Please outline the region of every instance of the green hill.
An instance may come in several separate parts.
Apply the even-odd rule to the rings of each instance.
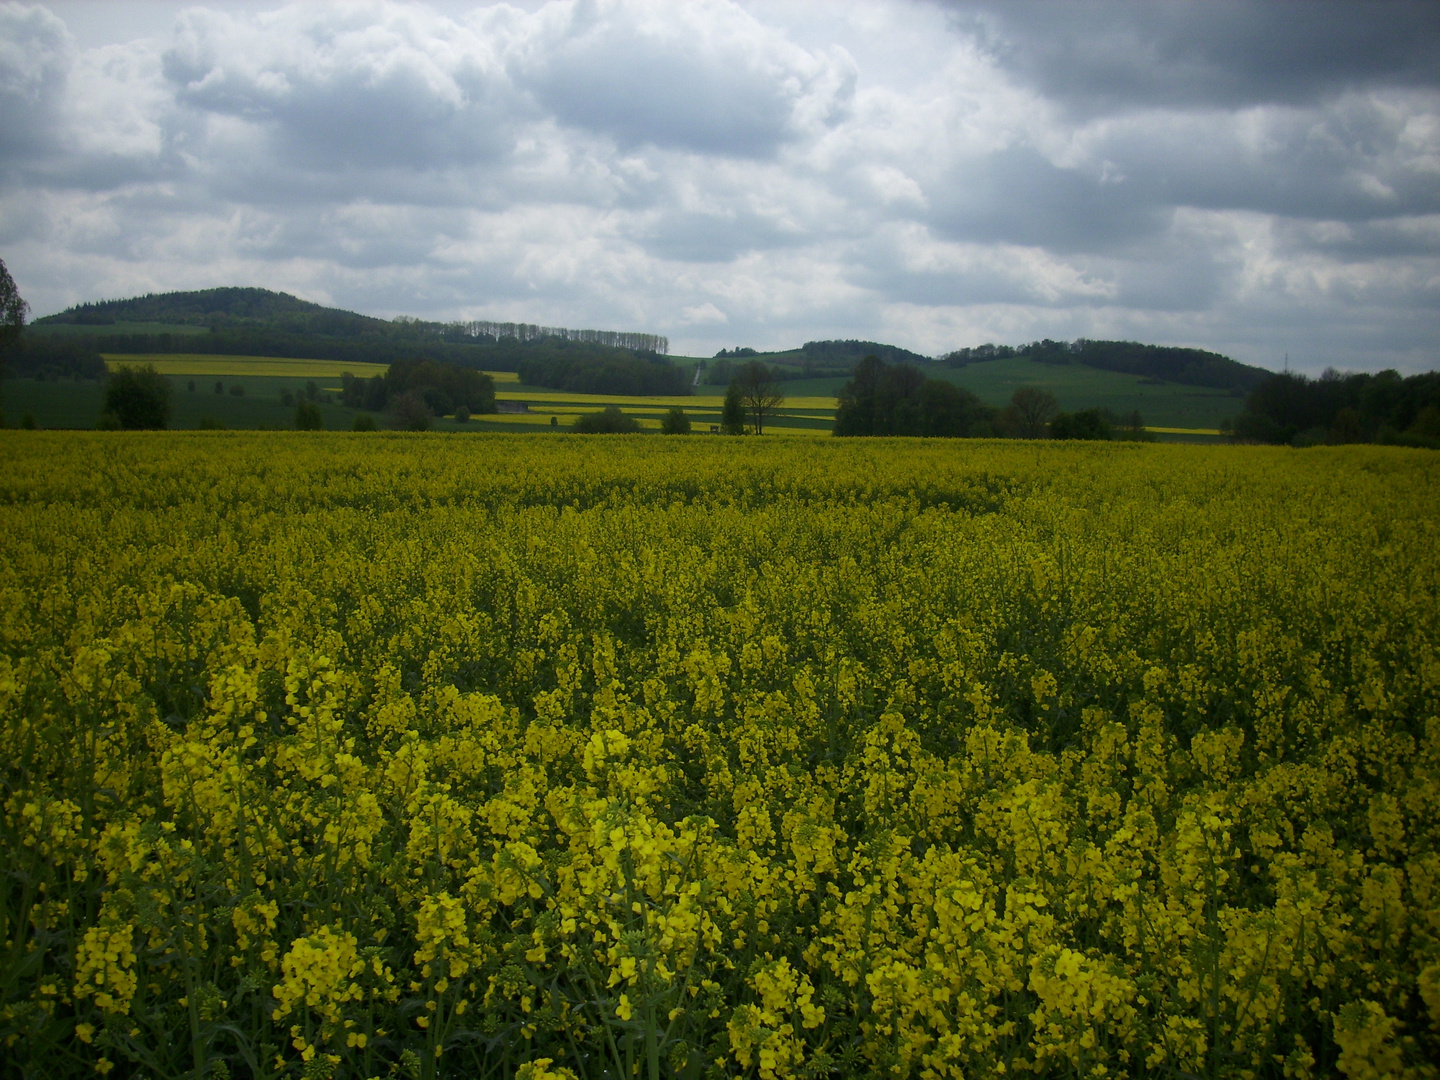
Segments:
[[[623,365],[639,360],[663,360],[669,341],[657,335],[489,322],[444,323],[407,318],[385,320],[325,306],[268,289],[235,287],[148,295],[126,299],[84,303],[35,321],[27,331],[29,339],[83,338],[87,348],[99,353],[137,355],[174,353],[319,359],[350,363],[391,364],[402,360],[425,359],[479,369],[516,371],[521,362],[564,351],[568,360],[581,353],[598,364]]]
[[[388,331],[393,325],[387,321],[320,305],[286,293],[251,287],[228,287],[155,294],[126,299],[84,303],[35,321],[35,325],[112,326],[119,324],[162,324],[182,326],[226,327],[248,325],[292,332],[344,335]]]
[[[1082,366],[1166,382],[1245,392],[1252,390],[1272,374],[1268,370],[1240,363],[1223,355],[1195,348],[1151,345],[1136,342],[1080,339],[1070,343],[1045,339],[1025,345],[1015,346],[989,344],[956,350],[941,359],[951,369],[1017,358],[1054,366]]]

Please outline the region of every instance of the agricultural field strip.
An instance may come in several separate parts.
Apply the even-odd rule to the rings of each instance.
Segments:
[[[123,364],[149,364],[162,374],[170,376],[259,377],[337,378],[346,371],[361,378],[384,374],[389,365],[335,361],[318,359],[294,359],[258,356],[213,356],[202,354],[102,354],[111,370]]]
[[[706,395],[684,396],[659,396],[582,394],[562,391],[510,391],[497,387],[497,400],[523,401],[546,405],[552,404],[603,405],[614,404],[639,408],[668,408],[673,406],[688,407],[718,412],[723,405],[723,396]],[[805,397],[785,400],[780,411],[793,410],[833,411],[836,406],[836,399],[827,397]]]
[[[567,426],[577,417],[590,410],[577,409],[572,411],[554,410],[544,410],[521,414],[489,414],[473,417],[472,422],[488,425],[495,424],[504,425],[507,429],[513,427],[550,430],[550,416],[557,417],[561,425]],[[831,436],[830,426],[795,426],[777,422],[766,421],[766,433],[801,436]],[[692,434],[706,434],[712,424],[718,424],[718,417],[709,417],[699,414],[692,414]],[[645,431],[657,431],[661,429],[662,421],[660,416],[646,415],[630,410]]]

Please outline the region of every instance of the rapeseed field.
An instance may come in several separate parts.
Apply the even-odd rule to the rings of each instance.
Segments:
[[[1426,451],[999,442],[576,437],[0,432],[0,763],[4,868],[0,880],[0,1070],[6,1076],[553,1078],[690,1077],[1435,1077],[1440,1047],[1440,470]]]

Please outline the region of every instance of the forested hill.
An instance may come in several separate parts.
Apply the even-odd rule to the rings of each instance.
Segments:
[[[261,288],[227,287],[202,290],[153,294],[127,299],[82,303],[57,314],[35,320],[35,325],[60,324],[95,326],[141,323],[218,327],[249,325],[290,332],[334,334],[384,333],[394,325],[390,322],[344,310],[330,308],[284,293]]]
[[[853,340],[808,341],[801,347],[801,353],[808,362],[821,367],[840,367],[851,369],[868,355],[873,355],[888,363],[902,363],[923,364],[929,362],[929,358],[897,346],[867,341]]]
[[[35,320],[26,336],[36,343],[82,337],[86,346],[97,353],[183,353],[332,359],[347,362],[392,363],[401,360],[429,360],[480,369],[516,371],[522,360],[537,362],[562,354],[568,364],[580,353],[610,368],[649,363],[669,349],[665,337],[646,333],[570,329],[514,323],[474,322],[433,322],[409,318],[385,320],[309,302],[289,294],[258,288],[218,288],[81,304],[54,315]]]
[[[1043,340],[1017,346],[989,344],[956,350],[942,359],[953,367],[1015,357],[1056,365],[1076,364],[1168,382],[1247,392],[1258,386],[1272,374],[1267,369],[1244,364],[1222,355],[1200,349],[1143,344],[1137,342],[1082,339],[1068,342]]]

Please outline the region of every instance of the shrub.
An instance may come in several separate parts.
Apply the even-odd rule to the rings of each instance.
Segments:
[[[599,412],[583,414],[576,419],[573,425],[573,430],[578,433],[589,434],[619,433],[635,433],[641,430],[639,422],[636,418],[624,414],[618,406],[610,405]]]
[[[309,400],[301,400],[296,408],[295,419],[295,426],[297,430],[323,430],[323,420],[318,406]]]
[[[1051,438],[1058,439],[1102,441],[1113,439],[1113,428],[1110,422],[1100,409],[1091,409],[1069,414],[1061,412],[1050,423]]]
[[[167,427],[171,410],[169,381],[151,365],[136,368],[121,364],[111,375],[106,390],[104,411],[114,414],[123,429],[163,429]]]
[[[692,422],[681,407],[676,406],[671,408],[662,419],[660,431],[664,434],[674,434],[687,435],[692,431]]]

